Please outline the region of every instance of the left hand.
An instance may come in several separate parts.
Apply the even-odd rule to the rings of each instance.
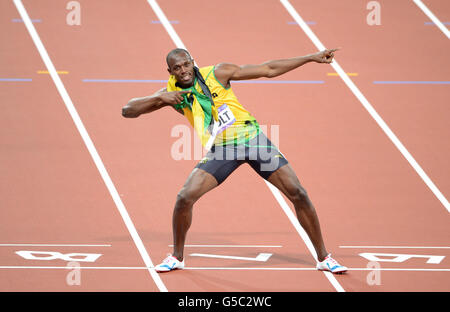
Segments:
[[[313,56],[313,60],[318,63],[324,63],[328,64],[331,63],[334,57],[334,52],[340,50],[338,49],[328,49],[320,52],[318,52],[312,55]]]

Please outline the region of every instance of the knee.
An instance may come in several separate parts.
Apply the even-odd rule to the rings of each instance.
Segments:
[[[188,190],[183,189],[177,194],[176,205],[175,204],[176,209],[184,209],[192,207],[195,201],[195,197],[192,192],[186,191]]]
[[[294,187],[288,191],[288,196],[291,201],[295,204],[296,203],[303,204],[309,204],[310,202],[307,191],[302,187],[299,185]]]

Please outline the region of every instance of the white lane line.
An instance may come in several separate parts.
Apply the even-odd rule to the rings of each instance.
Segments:
[[[269,182],[265,180],[266,184],[279,204],[298,233],[305,243],[309,251],[317,262],[317,255],[314,247],[307,234],[301,226],[298,221],[298,220],[282,196],[280,192],[274,185]]]
[[[218,247],[216,248],[280,248],[283,246],[279,245],[194,245],[190,244],[192,245],[186,245],[183,247],[189,247],[214,248]],[[174,247],[174,245],[167,245],[170,247]]]
[[[287,268],[279,267],[185,267],[184,270],[238,270],[243,271],[247,270],[252,271],[318,271],[314,268],[308,267],[301,268],[297,267],[285,267]],[[348,268],[349,271],[407,271],[440,272],[450,272],[450,269],[445,268],[441,269],[417,268]],[[138,267],[140,266],[132,267],[123,266],[113,267],[95,267],[81,266],[76,269],[89,270],[148,270],[150,267]],[[0,266],[0,269],[65,269],[72,270],[75,268],[71,266]]]
[[[257,256],[253,258],[249,257],[231,256],[221,255],[207,254],[197,253],[193,253],[189,255],[195,257],[207,257],[211,258],[228,259],[236,260],[253,261],[265,262],[273,255],[270,253],[259,253],[258,256]]]
[[[158,4],[155,0],[148,0],[148,2],[160,21],[174,43],[177,48],[179,48],[186,49],[186,48],[182,41],[176,32],[164,13],[161,9]]]
[[[353,249],[362,248],[368,249],[370,248],[389,249],[450,249],[450,247],[446,247],[442,246],[441,247],[437,246],[338,246],[341,248],[355,248]]]
[[[450,204],[444,196],[428,176],[401,142],[388,126],[361,92],[337,62],[335,58],[330,65],[331,65],[339,75],[345,83],[384,132],[418,174],[433,193],[447,210],[450,213]],[[279,0],[282,4],[298,24],[305,33],[319,50],[326,50],[325,46],[320,41],[310,28],[304,21],[288,0]]]
[[[156,0],[147,0],[147,1],[155,13],[177,48],[181,48],[187,50],[181,39],[178,35],[174,29],[172,25],[158,4]],[[213,120],[214,124],[213,125],[212,134],[208,140],[205,146],[205,150],[208,151],[214,143],[218,128],[218,124]],[[194,65],[198,66],[196,62],[194,60]]]
[[[239,270],[274,271],[318,271],[314,268],[297,268],[293,267],[289,268],[283,268],[273,267],[275,268],[267,267],[186,267],[183,269],[192,270]],[[348,268],[349,271],[421,271],[428,272],[426,271],[435,272],[450,272],[450,269],[439,269],[417,268]],[[333,274],[328,272],[326,273]]]
[[[0,244],[0,247],[21,247],[25,246],[30,247],[110,247],[113,245],[107,244]]]
[[[280,192],[276,187],[266,180],[265,182],[283,210],[302,239],[315,260],[318,261],[317,254],[313,245],[307,234],[301,226],[298,220],[291,209],[282,196]],[[331,272],[323,272],[332,285],[333,285],[338,292],[345,292],[344,288],[340,284],[333,275]]]
[[[450,38],[450,32],[442,22],[435,16],[421,0],[413,0],[414,3],[422,10],[424,14],[428,16],[433,23],[438,26],[438,27],[444,34],[449,40]]]
[[[289,214],[289,211],[292,215],[292,211],[288,208],[287,211],[283,206],[287,206],[278,189],[274,187],[272,189],[270,183],[266,181],[267,184],[289,218],[294,226],[297,230],[315,259],[317,260],[316,254],[311,242],[306,234],[299,224],[298,220],[294,216],[294,220]],[[178,35],[157,3],[156,0],[147,0],[150,5],[160,20],[169,35],[177,47],[185,49],[187,48],[185,46]],[[338,292],[342,292],[346,291],[342,287],[332,275],[332,273],[328,272],[324,272],[325,275]]]
[[[37,49],[53,81],[83,140],[116,206],[146,266],[149,267],[148,271],[155,282],[159,290],[166,292],[167,289],[156,271],[152,268],[153,264],[137,231],[108,173],[81,119],[54,66],[38,34],[27,13],[25,8],[20,0],[13,0]]]

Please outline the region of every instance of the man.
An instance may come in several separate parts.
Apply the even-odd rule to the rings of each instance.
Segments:
[[[241,66],[225,63],[201,68],[197,68],[189,52],[183,49],[174,49],[167,56],[166,60],[170,77],[167,86],[150,96],[131,99],[122,110],[122,116],[129,118],[135,118],[143,114],[149,113],[169,105],[186,117],[197,132],[208,153],[197,165],[191,173],[177,197],[172,218],[174,249],[173,254],[168,256],[162,263],[155,267],[156,271],[163,272],[184,268],[183,252],[187,232],[191,224],[193,204],[203,195],[220,184],[236,169],[243,163],[247,163],[262,177],[278,188],[294,205],[298,220],[308,235],[317,253],[317,269],[338,273],[346,272],[347,268],[338,264],[326,250],[323,240],[317,215],[314,207],[292,168],[285,158],[260,130],[255,118],[241,105],[234,94],[230,84],[231,80],[243,80],[264,77],[271,78],[276,77],[310,62],[330,64],[337,49],[326,50],[305,56],[269,61],[262,64]]]

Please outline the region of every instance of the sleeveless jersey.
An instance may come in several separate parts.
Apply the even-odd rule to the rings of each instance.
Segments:
[[[231,87],[226,88],[216,79],[214,71],[216,66],[201,67],[199,70],[204,79],[206,84],[210,90],[214,103],[213,108],[205,111],[196,99],[192,105],[185,105],[178,109],[182,109],[184,115],[196,131],[201,141],[203,146],[206,146],[212,134],[215,134],[214,145],[242,144],[255,137],[259,134],[259,126],[255,118],[240,104]],[[167,85],[167,91],[191,90],[196,96],[200,93],[199,97],[204,95],[197,81],[194,82],[194,88],[185,89],[175,86],[176,81],[175,77],[171,75]],[[210,120],[207,118],[213,118],[216,125],[215,131],[211,131],[212,126],[208,129],[207,121],[205,124],[205,119]],[[209,112],[213,116],[208,116]]]

